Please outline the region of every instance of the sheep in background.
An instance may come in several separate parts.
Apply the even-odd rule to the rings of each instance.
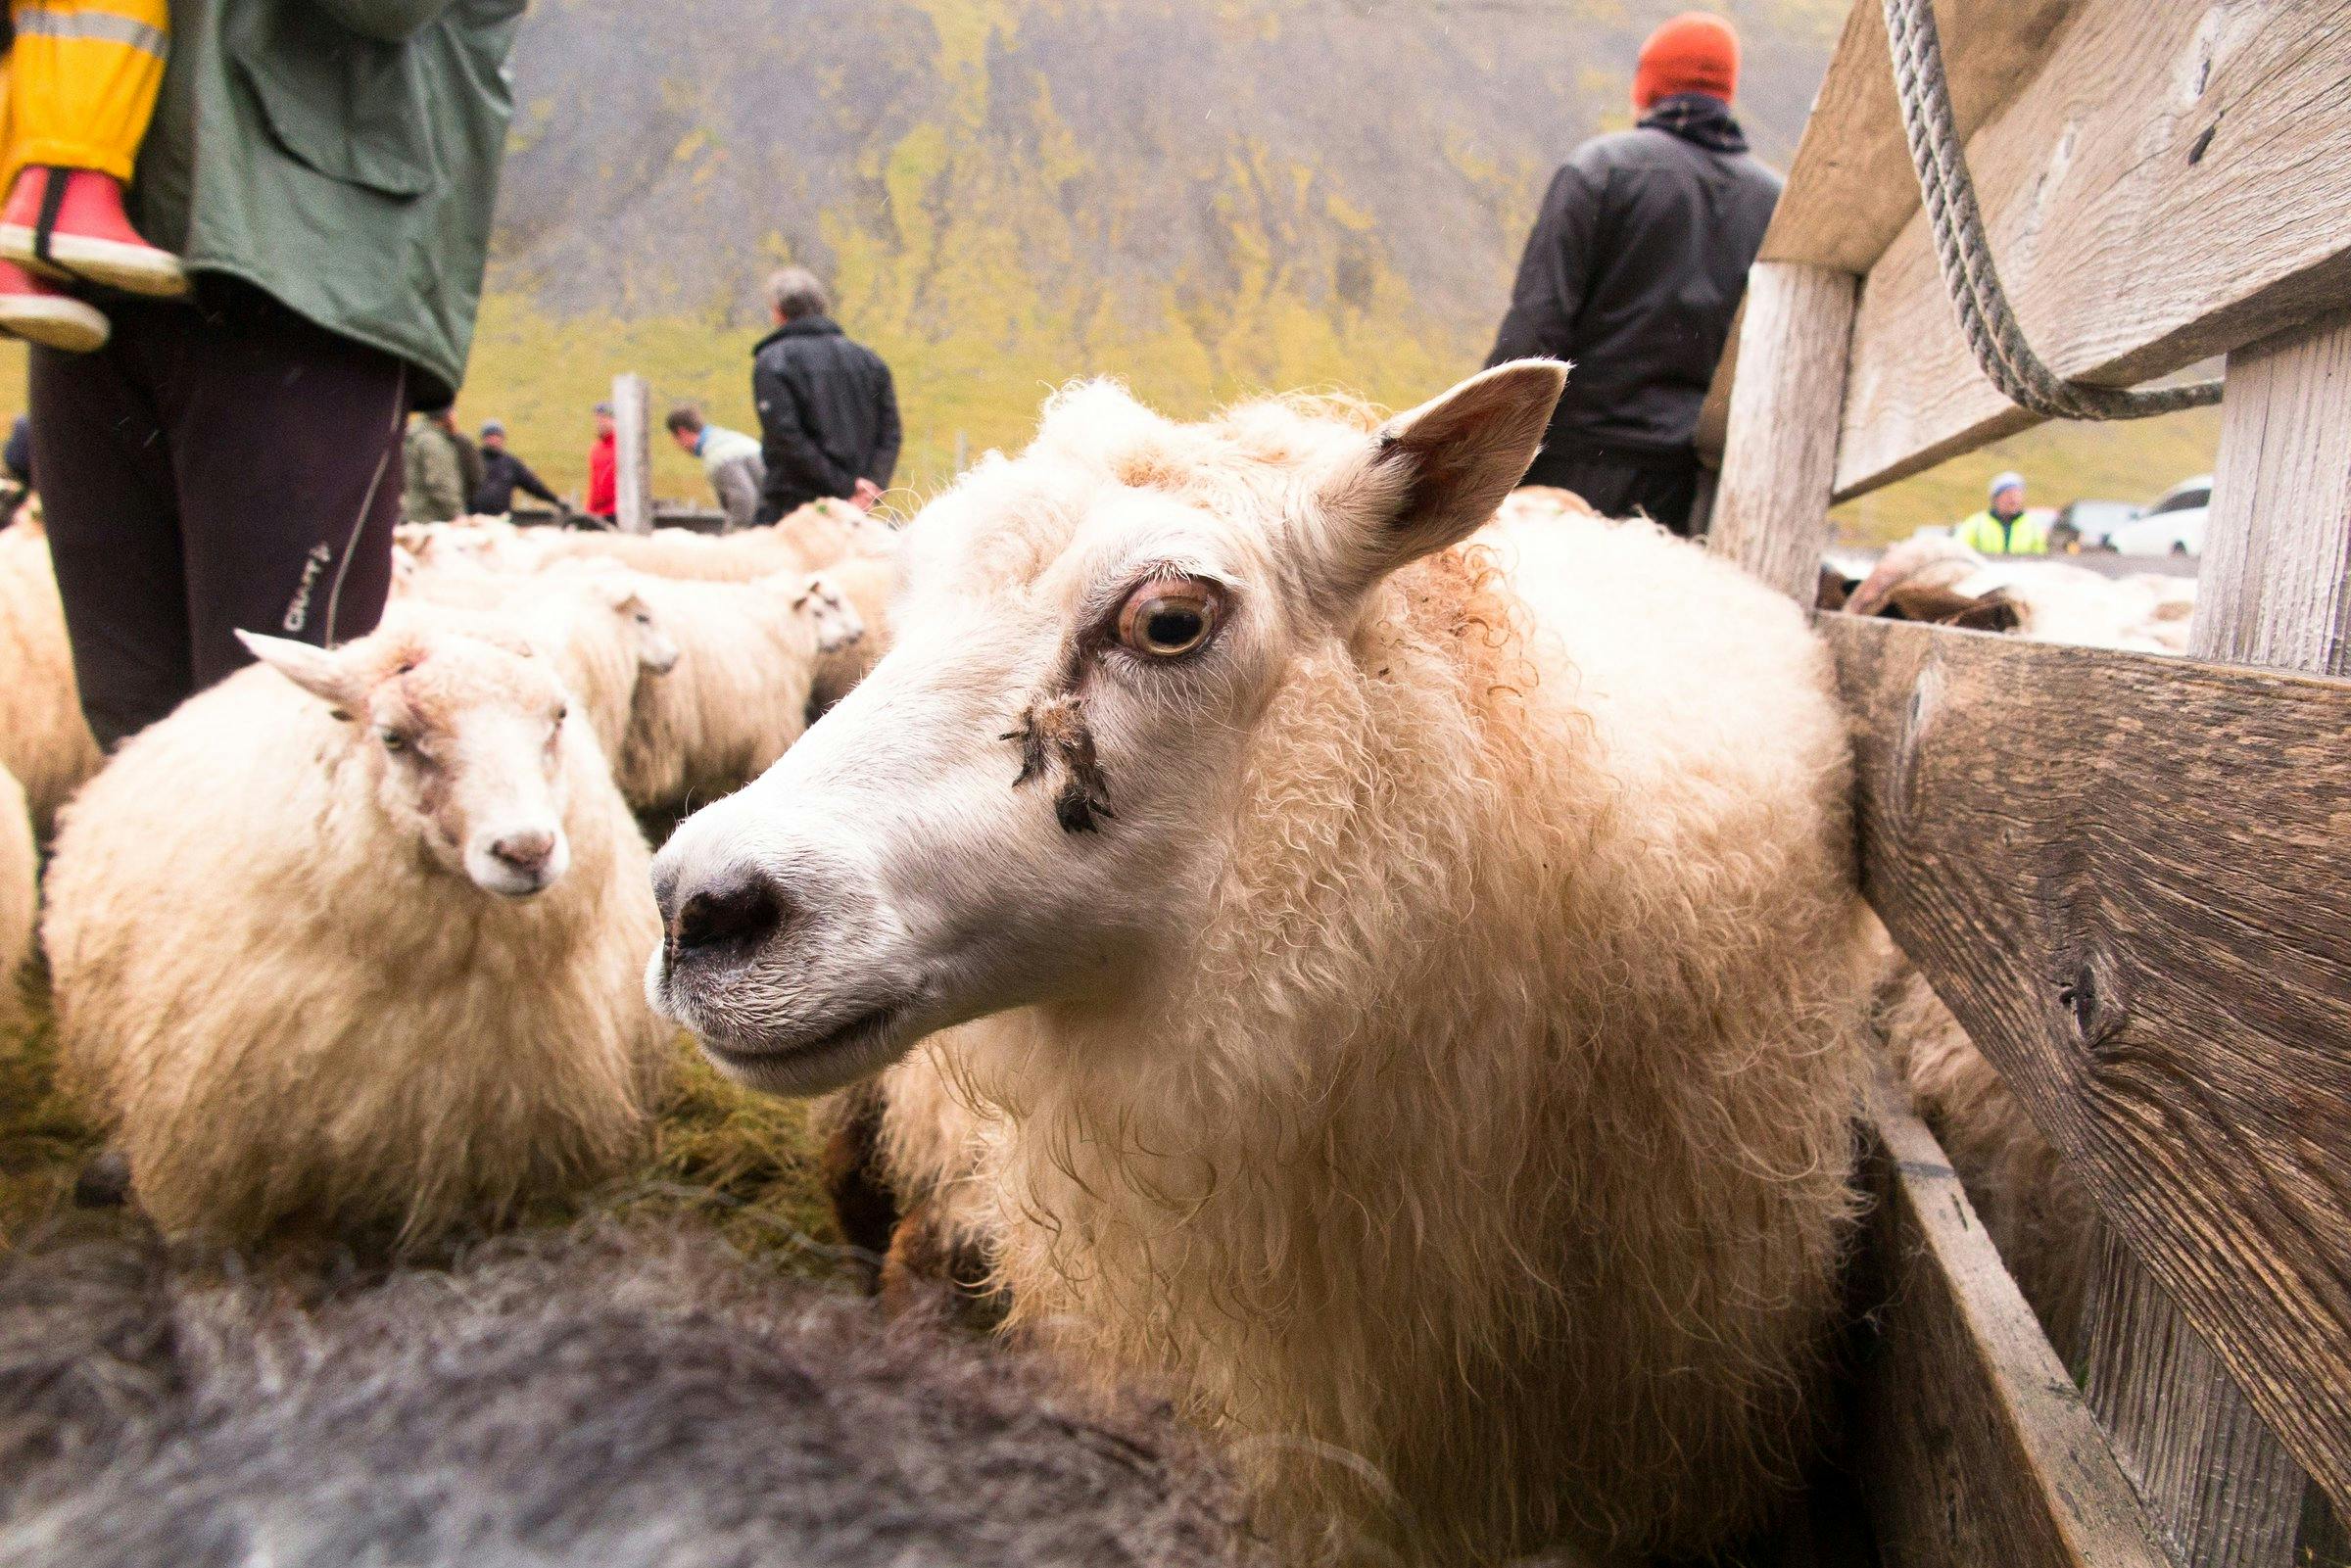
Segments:
[[[607,758],[617,756],[624,744],[639,682],[667,675],[680,657],[679,644],[646,602],[643,578],[607,560],[564,561],[543,573],[514,573],[462,565],[418,569],[400,586],[404,598],[503,617],[547,652],[590,723]]]
[[[910,527],[897,642],[872,675],[756,784],[687,821],[655,863],[668,931],[648,985],[732,1076],[777,1093],[817,1094],[881,1070],[958,1022],[951,1065],[984,1117],[978,1178],[1013,1320],[1107,1376],[1166,1379],[1186,1410],[1223,1432],[1299,1557],[1358,1530],[1414,1562],[1489,1562],[1545,1550],[1702,1555],[1770,1521],[1830,1405],[1825,1360],[1857,1197],[1852,1134],[1870,980],[1850,859],[1848,750],[1825,650],[1788,598],[1654,527],[1564,516],[1487,526],[1538,447],[1564,369],[1527,362],[1496,368],[1376,430],[1295,401],[1249,404],[1204,425],[1169,422],[1105,383],[1062,392],[1028,453],[976,466]]]
[[[102,765],[102,755],[82,714],[62,605],[44,529],[28,516],[0,532],[0,765],[15,775],[24,789],[37,834],[47,837],[59,807]]]
[[[680,528],[660,528],[644,535],[593,530],[541,531],[539,541],[545,559],[600,555],[650,575],[691,580],[747,582],[777,574],[816,572],[858,557],[894,554],[895,533],[843,502],[819,499],[771,524],[714,536]]]
[[[15,1022],[19,1006],[18,975],[31,949],[37,906],[37,853],[24,792],[13,775],[0,766],[0,1027]]]
[[[2054,1147],[2040,1134],[2003,1080],[1915,968],[1894,953],[1888,939],[1889,965],[1879,1003],[1880,1027],[1892,1059],[1918,1110],[1947,1153],[1988,1233],[2059,1355],[2070,1363],[2083,1347],[2082,1332],[2094,1232],[2095,1207]]]
[[[1944,535],[1920,535],[1891,547],[1838,608],[1851,614],[1937,621],[1984,630],[2012,630],[2039,641],[2164,653],[2184,653],[2194,598],[2194,581],[2140,573],[2115,580],[2060,559],[2037,557],[1987,558]]]
[[[673,632],[680,650],[676,667],[659,681],[640,683],[614,771],[623,795],[639,809],[675,805],[735,790],[768,767],[802,734],[819,658],[855,642],[864,631],[856,612],[821,574],[781,576],[748,583],[637,578],[637,588],[660,624]]]
[[[380,1282],[333,1285],[307,1310],[266,1282],[172,1271],[158,1250],[93,1244],[0,1261],[0,1560],[72,1568],[247,1568],[372,1562],[422,1568],[552,1564],[622,1568],[820,1563],[841,1568],[1206,1568],[1267,1561],[1239,1533],[1231,1484],[1161,1407],[1088,1400],[1056,1385],[1043,1364],[923,1322],[882,1324],[867,1303],[752,1265],[719,1245],[601,1227],[476,1248],[450,1274],[398,1267]]]
[[[850,555],[823,569],[822,576],[855,611],[862,634],[819,655],[811,696],[813,711],[821,714],[846,695],[880,660],[889,647],[891,603],[899,587],[899,567],[894,548],[886,555]]]
[[[821,563],[772,527],[747,529],[725,535],[707,535],[673,526],[639,535],[611,531],[564,530],[546,543],[546,559],[607,558],[639,572],[665,578],[727,582],[747,582],[772,575],[811,571]]]
[[[552,557],[545,542],[546,530],[525,530],[503,518],[467,517],[444,523],[405,523],[395,526],[395,545],[410,552],[417,564],[437,568],[462,564],[507,572],[533,571]]]
[[[110,1128],[146,1209],[166,1230],[251,1239],[280,1224],[387,1229],[405,1245],[463,1222],[497,1223],[532,1198],[600,1179],[636,1149],[666,1030],[645,1008],[638,972],[657,927],[647,886],[647,850],[587,724],[570,715],[558,678],[524,638],[421,606],[397,604],[378,632],[334,650],[249,636],[260,665],[229,676],[131,740],[66,813],[49,876],[44,936],[53,971],[63,1079]]]

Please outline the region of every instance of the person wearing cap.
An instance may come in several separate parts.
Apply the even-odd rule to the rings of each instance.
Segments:
[[[610,524],[617,517],[617,449],[616,428],[612,404],[600,402],[594,408],[597,437],[588,456],[588,482],[584,511]]]
[[[2025,511],[2026,486],[2022,475],[2011,470],[1995,475],[1989,487],[1989,506],[1959,523],[1953,531],[1956,541],[1982,554],[2046,554],[2050,548],[2047,531],[2040,521]]]
[[[557,495],[507,448],[505,426],[495,418],[482,424],[479,440],[483,477],[471,499],[471,513],[480,516],[496,516],[511,514],[516,490],[548,502],[559,513],[565,509]]]
[[[1558,169],[1533,226],[1489,364],[1534,356],[1566,360],[1573,366],[1540,453],[1522,482],[1568,489],[1608,516],[1644,513],[1678,533],[1690,533],[1700,471],[1694,443],[1699,413],[1783,181],[1752,156],[1733,112],[1740,59],[1738,35],[1722,18],[1693,12],[1658,26],[1641,49],[1633,93],[1638,127],[1586,142]]]

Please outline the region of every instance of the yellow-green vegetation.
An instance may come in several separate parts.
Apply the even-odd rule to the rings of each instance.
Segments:
[[[592,1212],[714,1228],[746,1253],[767,1257],[798,1272],[835,1276],[854,1272],[821,1188],[806,1103],[754,1094],[723,1080],[681,1037],[645,1163],[625,1178],[574,1205],[550,1206],[529,1217],[532,1225],[562,1225]],[[51,1223],[69,1221],[76,1228],[128,1228],[136,1222],[123,1211],[77,1212],[71,1204],[76,1178],[104,1142],[99,1132],[57,1086],[55,1038],[45,987],[36,975],[25,978],[21,1022],[0,1029],[0,1252]]]

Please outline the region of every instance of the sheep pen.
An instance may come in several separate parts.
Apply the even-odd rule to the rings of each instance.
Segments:
[[[883,1324],[868,1302],[748,1263],[721,1244],[605,1225],[482,1246],[444,1270],[404,1267],[355,1281],[226,1274],[137,1243],[56,1245],[0,1262],[0,1560],[105,1568],[395,1561],[417,1568],[535,1561],[649,1568],[679,1564],[946,1562],[1018,1568],[1243,1564],[1267,1560],[1236,1529],[1231,1490],[1197,1443],[1145,1401],[1084,1399],[1042,1364],[911,1319]]]

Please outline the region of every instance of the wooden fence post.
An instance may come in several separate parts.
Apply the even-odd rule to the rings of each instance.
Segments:
[[[622,533],[648,534],[652,528],[649,431],[649,388],[644,376],[624,372],[613,379],[612,396],[616,433],[617,527]]]
[[[2229,357],[2221,445],[2193,628],[2194,654],[2208,660],[2271,665],[2318,674],[2351,675],[2351,320],[2255,346]],[[2213,1348],[2191,1327],[2130,1249],[2104,1234],[2090,1295],[2087,1397],[2160,1524],[2191,1568],[2286,1568],[2297,1561],[2297,1537],[2312,1551],[2339,1551],[2317,1539],[2333,1531],[2323,1497],[2261,1419]]]
[[[1802,262],[1764,262],[1751,269],[1729,409],[1723,464],[1712,506],[1710,546],[1809,608],[1815,599],[1843,413],[1858,278]]]

